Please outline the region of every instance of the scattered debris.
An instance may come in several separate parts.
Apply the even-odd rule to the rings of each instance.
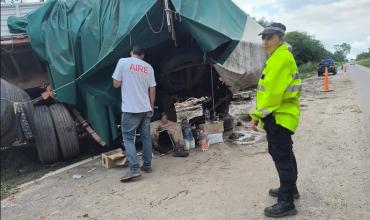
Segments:
[[[207,135],[207,133],[205,133],[204,124],[200,124],[199,127],[197,134],[198,144],[201,148],[203,152],[208,150],[209,146]]]
[[[93,168],[86,172],[89,173],[90,173],[96,170],[95,166],[94,168]]]
[[[81,216],[77,216],[78,218],[82,217],[83,218],[87,218],[91,220],[98,220],[96,219],[98,218],[90,217],[87,213]]]
[[[223,133],[224,131],[224,126],[222,121],[217,121],[210,123],[202,124],[204,131],[206,134],[210,134]]]
[[[184,150],[184,148],[177,148],[173,150],[175,151],[174,152],[173,156],[176,157],[185,157],[189,156],[189,151]]]
[[[217,133],[215,134],[209,134],[207,135],[208,139],[208,144],[210,145],[220,143],[224,142],[223,141],[223,134],[221,133]]]
[[[241,133],[237,133],[235,132],[233,133],[229,136],[230,141],[231,140],[235,140],[239,139],[239,138],[244,136],[245,135]]]
[[[71,177],[74,179],[79,179],[83,177],[83,176],[79,174],[75,174]]]
[[[245,91],[237,93],[233,95],[233,100],[240,100],[238,101],[246,100],[250,100],[252,99],[254,94],[255,94],[254,91],[250,90],[251,91]]]
[[[203,97],[199,98],[190,98],[183,102],[179,102],[175,103],[176,112],[180,112],[196,110],[197,109],[202,108],[201,105],[201,103],[207,99],[206,97]]]
[[[266,134],[262,132],[250,131],[239,131],[232,133],[229,137],[230,140],[232,140],[232,144],[233,143],[241,145],[247,145],[256,143],[265,139]]]

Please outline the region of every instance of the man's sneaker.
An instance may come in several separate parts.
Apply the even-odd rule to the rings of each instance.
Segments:
[[[123,182],[125,182],[133,179],[136,178],[140,177],[141,175],[140,171],[131,171],[127,172],[123,177],[121,177],[120,181]]]
[[[153,171],[151,167],[142,166],[141,165],[140,170],[147,173],[151,173]]]
[[[266,216],[271,217],[275,217],[275,218],[293,215],[297,215],[297,211],[293,202],[292,202],[281,201],[277,203],[270,207],[265,208],[264,213]]]
[[[278,197],[279,192],[279,188],[274,188],[276,189],[270,189],[269,191],[269,195],[273,197]],[[294,199],[299,199],[300,197],[300,195],[297,189],[296,191],[293,195]]]

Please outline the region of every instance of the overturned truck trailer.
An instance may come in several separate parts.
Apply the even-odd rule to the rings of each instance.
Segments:
[[[255,20],[248,16],[230,0],[152,0],[142,1],[120,0],[101,1],[85,0],[49,0],[35,11],[23,17],[9,17],[8,24],[10,31],[18,33],[26,33],[33,49],[45,64],[48,74],[48,78],[54,94],[53,99],[68,106],[69,109],[77,109],[106,144],[111,147],[120,135],[119,127],[121,111],[120,107],[121,99],[119,90],[113,88],[111,75],[119,58],[127,57],[133,45],[140,45],[148,49],[145,59],[154,67],[157,84],[156,111],[153,121],[163,111],[167,112],[171,120],[177,120],[173,101],[190,97],[213,96],[215,113],[227,113],[232,92],[255,86],[266,57],[257,34],[263,29]]]

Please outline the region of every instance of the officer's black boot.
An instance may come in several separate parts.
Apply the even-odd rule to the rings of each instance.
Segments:
[[[265,208],[264,213],[266,216],[271,217],[275,217],[275,218],[293,215],[297,215],[297,211],[293,202],[281,201],[279,201],[279,202],[270,207]]]
[[[281,188],[276,188],[274,189],[270,189],[269,191],[269,195],[273,197],[278,197],[278,196],[280,189]],[[295,200],[296,199],[299,199],[300,197],[300,195],[296,187],[295,187],[293,196]]]
[[[297,214],[297,210],[295,209],[294,200],[294,194],[296,191],[296,187],[292,184],[288,184],[284,182],[281,182],[282,186],[278,189],[278,202],[274,205],[270,207],[267,207],[264,211],[265,215],[271,217],[281,217],[286,216],[293,215]]]

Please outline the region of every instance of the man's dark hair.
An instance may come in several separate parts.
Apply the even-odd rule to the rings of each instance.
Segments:
[[[132,53],[136,55],[141,56],[145,55],[145,49],[140,46],[134,46],[132,49]]]

